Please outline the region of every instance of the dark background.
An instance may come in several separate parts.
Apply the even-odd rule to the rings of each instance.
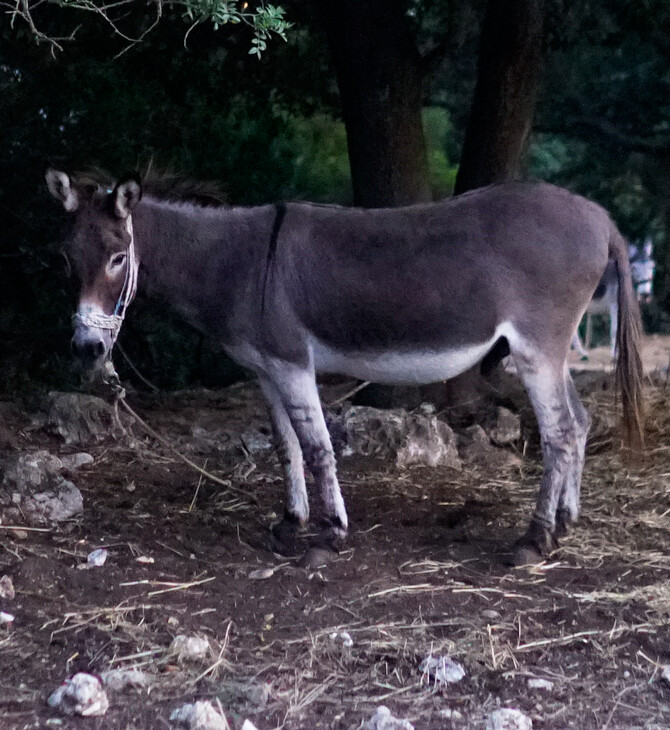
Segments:
[[[247,205],[283,199],[306,199],[358,205],[397,205],[443,196],[493,181],[516,177],[542,178],[563,185],[605,204],[629,240],[652,236],[658,263],[654,303],[644,311],[647,328],[666,331],[670,301],[667,231],[670,212],[670,12],[668,2],[517,0],[414,2],[395,0],[283,2],[289,22],[288,41],[272,39],[260,59],[248,53],[253,33],[242,25],[199,25],[187,36],[182,5],[165,8],[163,20],[139,44],[129,45],[97,15],[50,4],[36,7],[33,16],[41,32],[55,39],[77,30],[74,40],[61,42],[62,51],[38,40],[27,23],[6,13],[0,21],[0,359],[2,392],[6,394],[33,388],[72,387],[78,382],[69,357],[70,317],[77,299],[58,253],[63,214],[47,194],[42,176],[48,164],[70,171],[97,165],[115,175],[150,164],[220,183],[230,204]],[[241,372],[186,325],[139,297],[123,328],[120,343],[143,374],[161,388],[225,384],[239,377]],[[145,4],[130,3],[118,20],[125,31],[138,35],[151,21]],[[121,373],[143,387],[117,353]]]

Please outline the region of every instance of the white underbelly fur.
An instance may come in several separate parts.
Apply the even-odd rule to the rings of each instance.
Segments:
[[[444,350],[390,351],[361,353],[348,352],[334,349],[317,340],[312,340],[312,349],[315,371],[320,372],[344,374],[363,380],[381,383],[396,384],[416,384],[429,383],[452,378],[479,363],[501,336],[509,337],[514,335],[514,330],[507,321],[497,327],[493,336],[486,341]]]

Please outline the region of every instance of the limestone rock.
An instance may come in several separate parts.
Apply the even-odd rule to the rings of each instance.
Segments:
[[[44,450],[40,450],[13,456],[5,462],[3,479],[0,485],[0,516],[9,521],[22,521],[26,519],[30,524],[41,525],[65,520],[83,511],[83,497],[75,485],[60,474],[63,467],[61,460]]]
[[[490,715],[487,721],[486,730],[532,730],[532,719],[518,709],[506,708],[501,708]]]
[[[459,445],[458,452],[463,462],[469,465],[480,464],[496,468],[515,466],[521,463],[520,457],[510,451],[494,446],[483,428],[478,425],[473,425],[463,431],[459,436]]]
[[[488,430],[488,434],[492,442],[499,446],[508,445],[517,441],[521,438],[521,424],[519,416],[506,408],[502,407],[498,407],[492,424]]]
[[[41,405],[40,412],[34,420],[35,425],[60,436],[69,444],[81,444],[101,439],[108,435],[114,428],[113,410],[103,399],[92,395],[76,393],[50,392]]]
[[[362,730],[414,730],[414,726],[407,720],[395,718],[387,707],[383,706],[379,706],[372,717],[364,724]]]
[[[104,715],[109,707],[109,702],[105,692],[98,678],[92,675],[84,673],[77,673],[72,678],[66,679],[49,697],[46,703],[66,715],[97,716]]]
[[[419,464],[430,466],[446,466],[460,470],[461,465],[456,446],[456,438],[449,426],[434,416],[407,412],[401,409],[385,410],[362,406],[352,406],[337,418],[331,419],[329,427],[336,449],[341,451],[346,448],[357,454],[395,460],[400,467]]]

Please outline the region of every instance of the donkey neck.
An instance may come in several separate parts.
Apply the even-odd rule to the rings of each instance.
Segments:
[[[140,265],[140,287],[149,296],[164,299],[193,324],[207,333],[228,340],[231,334],[230,321],[242,305],[253,306],[253,298],[261,293],[259,287],[273,222],[274,207],[244,208],[206,208],[188,203],[165,201],[146,196],[133,212],[133,222]]]

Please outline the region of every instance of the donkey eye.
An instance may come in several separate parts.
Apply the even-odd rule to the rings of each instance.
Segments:
[[[122,265],[125,261],[126,257],[126,253],[117,253],[112,256],[110,260],[110,268],[117,268]]]

